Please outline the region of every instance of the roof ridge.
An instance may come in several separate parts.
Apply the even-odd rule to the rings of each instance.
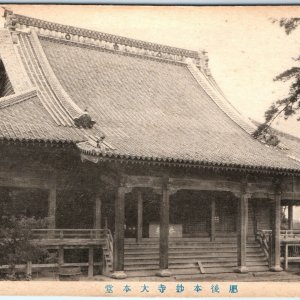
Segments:
[[[37,96],[37,91],[35,88],[31,88],[33,89],[30,89],[21,93],[14,94],[1,98],[0,99],[0,109],[17,104],[24,101],[28,100],[36,96]]]
[[[116,35],[105,33],[99,31],[86,29],[78,27],[56,23],[13,13],[12,11],[6,9],[4,15],[6,19],[6,27],[12,30],[25,30],[29,28],[35,28],[39,35],[50,36],[66,40],[101,46],[108,49],[134,53],[139,54],[144,54],[148,56],[154,56],[162,58],[166,58],[171,60],[185,62],[192,59],[194,63],[198,66],[205,72],[209,72],[208,67],[207,51],[198,51],[164,45]]]
[[[48,81],[52,87],[54,92],[58,97],[59,98],[69,106],[71,106],[69,108],[64,106],[65,110],[66,109],[73,119],[80,117],[81,115],[85,113],[70,97],[63,88],[52,69],[49,62],[39,41],[37,35],[33,30],[31,34],[34,45],[40,60],[42,70],[44,71]]]
[[[256,128],[252,124],[252,123],[245,118],[225,97],[209,80],[203,72],[192,63],[188,63],[187,68],[198,83],[219,108],[235,123],[241,128],[249,134],[252,135]]]
[[[77,106],[70,97],[64,90],[54,73],[41,46],[35,31],[34,30],[28,35],[17,34],[20,49],[23,53],[24,62],[27,63],[29,69],[27,70],[31,75],[35,84],[39,91],[43,105],[58,125],[69,126],[74,126],[91,128],[94,123],[88,114]]]
[[[21,93],[33,87],[30,81],[19,56],[15,38],[11,34],[11,32],[7,29],[0,29],[0,58],[4,66],[7,75],[9,79],[15,93]]]
[[[60,39],[56,37],[42,35],[38,35],[39,40],[46,40],[54,43],[58,43],[70,46],[85,48],[87,48],[99,51],[122,55],[126,56],[137,57],[135,58],[146,59],[156,61],[163,63],[166,63],[178,65],[185,65],[188,63],[181,61],[176,61],[168,59],[168,58],[152,56],[149,55],[130,52],[121,51],[117,51],[99,46],[99,45],[83,43],[78,41],[71,41]],[[28,33],[23,33],[26,34]]]

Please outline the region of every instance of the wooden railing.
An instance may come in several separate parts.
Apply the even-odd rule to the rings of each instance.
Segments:
[[[281,255],[281,259],[284,263],[284,269],[287,270],[289,261],[295,261],[300,262],[300,230],[280,230]],[[272,246],[271,248],[272,240],[272,230],[258,230],[256,237],[269,260],[269,264],[271,264],[272,256]]]
[[[271,266],[272,252],[272,246],[271,248],[272,240],[272,231],[270,230],[258,230],[256,234],[256,238],[257,240],[260,244],[268,260],[269,264],[269,266]]]
[[[90,261],[85,263],[67,263],[63,262],[34,264],[30,262],[26,264],[21,264],[15,265],[15,268],[22,270],[30,277],[33,269],[49,268],[72,267],[90,267],[102,265],[103,267],[103,272],[108,274],[112,272],[113,260],[113,238],[111,232],[108,228],[103,229],[32,229],[32,240],[39,243],[42,242],[46,248],[58,242],[63,241],[61,248],[64,249],[64,241],[68,240],[72,246],[74,241],[75,249],[77,245],[84,246],[92,243],[92,247],[97,247],[97,245],[101,246],[103,250],[103,263],[92,261],[90,266]],[[9,269],[10,265],[1,265],[0,270]],[[47,241],[44,244],[43,241]],[[91,246],[87,246],[88,249]]]
[[[113,238],[110,230],[109,229],[105,229],[106,238],[105,240],[105,244],[103,248],[103,253],[105,266],[104,266],[103,270],[105,273],[105,275],[109,275],[112,272],[113,268]]]
[[[300,230],[282,230],[280,231],[281,235],[281,240],[285,240],[290,239],[294,240],[295,239],[299,239],[300,242]]]
[[[86,239],[90,240],[99,239],[105,239],[107,235],[106,230],[107,229],[33,229],[32,232],[32,238],[35,239]]]
[[[300,262],[300,230],[281,230],[281,246],[282,250],[281,252],[281,256],[283,256],[284,268],[286,271],[288,268],[288,263],[292,261],[296,262]]]

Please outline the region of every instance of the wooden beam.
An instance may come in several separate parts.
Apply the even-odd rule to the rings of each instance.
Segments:
[[[273,191],[273,185],[271,181],[267,182],[269,181],[263,182],[265,181],[259,182],[252,182],[252,183],[248,181],[247,184],[247,192],[252,194],[253,193],[263,193],[261,194],[272,193]]]
[[[160,228],[159,249],[160,253],[159,264],[160,269],[157,275],[163,277],[167,277],[171,276],[171,272],[168,270],[168,266],[169,236],[169,192],[167,184],[163,184],[162,189],[162,197],[160,207]]]
[[[282,269],[280,265],[280,243],[281,211],[281,195],[280,193],[276,193],[274,194],[273,205],[273,212],[272,233],[272,246],[271,244],[272,250],[272,261],[271,270],[277,272],[282,271]]]
[[[137,191],[137,238],[136,236],[138,244],[140,242],[141,242],[143,234],[143,200],[142,193],[141,191]]]
[[[240,183],[226,180],[209,180],[205,179],[179,178],[170,178],[170,187],[174,188],[178,190],[180,189],[199,190],[223,191],[235,192],[240,191]]]
[[[247,241],[248,219],[248,201],[249,195],[244,193],[242,193],[238,202],[238,209],[237,216],[238,214],[237,231],[237,245],[238,253],[237,251],[238,257],[238,268],[237,272],[244,273],[248,272],[246,261],[246,253]]]
[[[53,174],[51,173],[40,172],[37,170],[33,172],[34,171],[15,170],[17,171],[4,170],[6,171],[0,171],[0,186],[11,187],[28,188],[32,188],[47,189],[51,188],[51,182],[53,179]]]
[[[94,249],[91,245],[89,248],[89,254],[88,269],[88,277],[93,277],[94,273]]]
[[[215,198],[212,198],[211,203],[211,219],[210,234],[210,238],[211,242],[215,241],[215,217],[216,203]]]
[[[124,271],[124,236],[125,214],[125,196],[127,189],[122,186],[117,188],[117,191],[115,201],[115,223],[114,246],[114,252],[113,267],[114,273],[113,271],[112,277],[118,279],[123,279],[127,277]]]
[[[139,187],[148,188],[153,188],[158,187],[156,188],[161,188],[162,182],[163,181],[162,177],[148,176],[142,176],[124,175],[123,177],[123,181],[126,182],[126,186],[130,187],[134,187],[139,188]]]
[[[84,181],[82,181],[82,178],[78,179],[77,175],[72,177],[72,174],[65,172],[60,172],[54,173],[54,171],[50,171],[34,169],[15,169],[11,170],[5,168],[0,171],[0,187],[8,187],[27,188],[48,189],[52,187],[52,183],[55,179],[56,183],[56,190],[76,190],[81,189],[90,190],[94,190],[95,187],[93,181],[88,179],[84,177]],[[74,181],[75,178],[78,181]],[[72,183],[70,186],[70,181]]]
[[[282,195],[282,199],[285,200],[300,200],[300,192],[283,192]]]
[[[183,178],[169,178],[168,185],[175,190],[185,189],[192,190],[203,190],[222,191],[226,191],[236,193],[240,193],[240,181],[235,181],[229,180],[225,178],[210,179],[202,178],[190,178],[187,177]],[[136,187],[153,188],[160,189],[163,181],[163,177],[151,176],[137,176],[127,175],[122,178],[126,184],[131,187]],[[253,182],[248,184],[248,193],[262,193],[266,194],[266,195],[272,191],[272,182]]]
[[[293,230],[293,205],[291,204],[289,205],[288,206],[288,228],[289,230]]]
[[[270,198],[270,193],[266,191],[267,192],[257,192],[251,193],[251,198],[253,199],[257,198],[261,199],[259,198],[265,198],[263,199],[269,200]]]

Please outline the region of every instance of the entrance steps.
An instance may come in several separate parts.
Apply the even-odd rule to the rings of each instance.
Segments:
[[[220,241],[212,242],[195,238],[195,239],[190,238],[188,239],[169,240],[169,268],[173,275],[193,275],[206,274],[229,273],[234,272],[237,268],[237,247],[236,240],[223,242]],[[159,240],[144,239],[139,243],[133,240],[125,240],[125,244],[124,267],[125,271],[129,277],[142,276],[154,276],[159,269]],[[250,240],[247,244],[247,265],[249,272],[264,272],[269,271],[268,262],[263,251],[258,243]]]

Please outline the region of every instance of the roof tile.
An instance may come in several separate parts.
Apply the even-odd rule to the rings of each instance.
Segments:
[[[106,135],[106,140],[116,148],[116,154],[154,158],[198,161],[249,166],[294,169],[300,169],[300,165],[286,156],[283,152],[263,145],[252,137],[224,112],[220,108],[196,80],[186,65],[170,63],[166,61],[151,60],[109,52],[69,42],[65,43],[47,38],[40,38],[41,43],[53,70],[63,87],[77,105],[86,107]]]

